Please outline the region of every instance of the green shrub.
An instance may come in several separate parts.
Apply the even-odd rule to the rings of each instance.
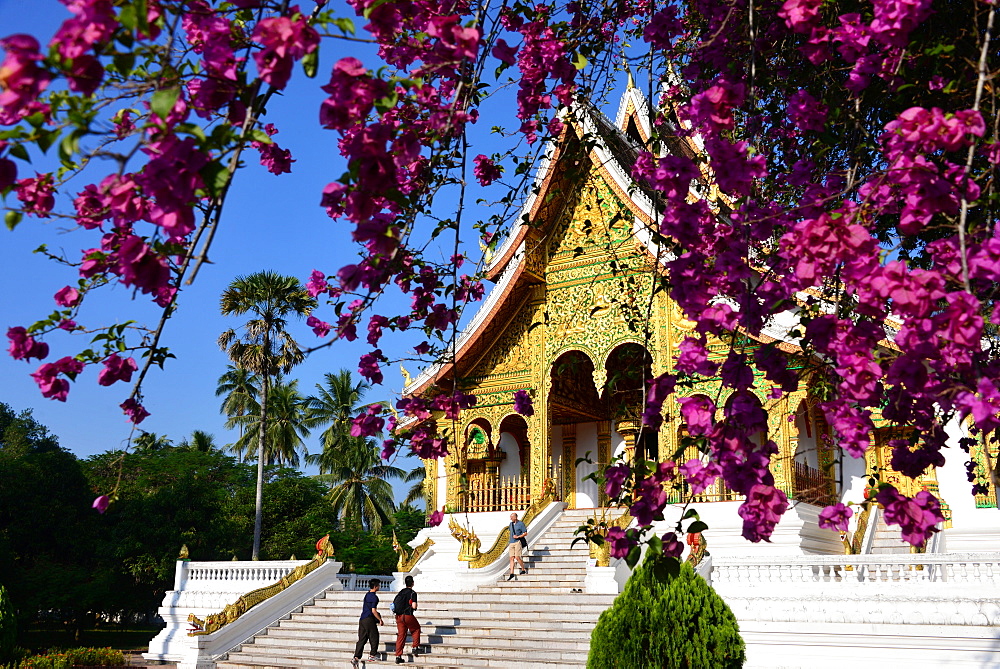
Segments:
[[[126,656],[120,651],[109,648],[77,648],[58,652],[52,652],[42,655],[36,655],[25,659],[16,665],[16,669],[70,669],[77,666],[92,667],[117,666],[127,666]]]
[[[647,558],[633,573],[610,609],[603,612],[592,635],[587,664],[588,669],[732,669],[742,667],[745,660],[745,647],[734,615],[728,606],[702,578],[685,562],[677,574],[660,581],[653,572],[659,560],[659,572],[664,572],[664,558],[649,551]]]
[[[12,603],[4,586],[0,584],[0,664],[10,662],[15,659],[15,648],[17,633],[16,614]]]

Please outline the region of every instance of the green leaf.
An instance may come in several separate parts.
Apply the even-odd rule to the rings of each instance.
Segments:
[[[313,79],[317,74],[319,61],[319,49],[316,49],[305,55],[302,61],[303,70],[306,76]]]
[[[589,63],[588,59],[579,52],[573,59],[572,63],[577,70],[581,70],[586,67]]]
[[[23,144],[16,144],[11,146],[9,150],[9,154],[26,162],[31,162],[29,155],[26,149]]]
[[[8,230],[14,230],[16,226],[20,223],[24,216],[20,212],[14,211],[8,211],[5,215],[5,224]]]
[[[708,529],[708,525],[702,521],[699,520],[692,523],[689,526],[687,530],[688,533],[697,533],[702,532]]]
[[[662,553],[662,540],[658,536],[654,535],[648,540],[649,549],[656,554]]]
[[[124,52],[122,53],[117,53],[113,58],[113,62],[115,67],[122,76],[127,76],[132,72],[135,62],[135,54],[132,52]]]
[[[118,17],[118,22],[125,28],[130,31],[134,31],[137,26],[137,17],[136,8],[133,4],[125,3],[120,10]]]
[[[218,161],[212,161],[203,167],[200,171],[203,180],[210,194],[214,196],[219,193],[225,186],[229,178],[228,170]]]
[[[57,129],[52,131],[39,131],[37,141],[36,139],[37,144],[43,153],[47,153],[48,150],[55,141],[61,135]]]
[[[337,27],[345,34],[354,35],[355,33],[355,28],[353,20],[348,17],[343,18],[338,18],[333,20],[332,23]]]
[[[639,560],[641,556],[641,548],[637,545],[632,547],[625,559],[627,564],[630,568],[634,569]]]
[[[694,508],[690,508],[684,515],[682,519],[686,519],[691,518],[699,519],[699,516],[697,512]]]
[[[180,95],[180,88],[170,88],[168,89],[160,89],[153,94],[150,104],[151,111],[156,114],[162,119],[166,119],[170,112],[174,107]]]

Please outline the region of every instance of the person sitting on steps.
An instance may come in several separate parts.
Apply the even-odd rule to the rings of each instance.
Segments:
[[[510,572],[507,580],[516,580],[515,567],[515,562],[520,563],[520,575],[528,573],[522,558],[522,552],[527,543],[526,539],[527,529],[524,523],[519,520],[517,513],[510,514],[509,536],[510,558]]]

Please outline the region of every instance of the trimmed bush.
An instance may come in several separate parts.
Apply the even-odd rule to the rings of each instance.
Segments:
[[[26,658],[16,665],[16,669],[71,669],[75,667],[119,667],[128,665],[126,659],[121,651],[108,648],[77,648],[59,652],[52,652],[42,655],[38,655]]]
[[[659,580],[654,573],[656,562],[668,559],[649,551],[647,558],[633,573],[612,606],[602,614],[592,635],[587,664],[588,669],[733,669],[742,667],[745,660],[745,647],[734,615],[728,606],[688,563],[682,564],[678,574]],[[665,572],[662,563],[657,570]]]

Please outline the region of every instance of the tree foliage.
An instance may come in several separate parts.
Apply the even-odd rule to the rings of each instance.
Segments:
[[[686,561],[680,567],[679,572],[664,578],[656,574],[655,562],[674,559],[657,555],[650,549],[645,560],[632,574],[612,606],[602,613],[592,634],[587,669],[643,668],[654,669],[735,669],[743,666],[745,659],[745,645],[740,635],[736,618],[723,600]]]
[[[597,147],[595,105],[614,87],[615,69],[639,64],[648,100],[649,130],[625,139],[621,168],[650,206],[634,213],[655,258],[656,279],[638,304],[665,290],[695,326],[667,372],[644,381],[643,421],[651,431],[663,422],[676,390],[721,377],[715,397],[668,410],[682,415],[707,456],[679,469],[693,491],[721,478],[744,499],[744,536],[765,541],[788,506],[768,467],[778,446],[753,437],[767,427],[752,398],[765,397],[779,411],[786,394],[805,387],[845,457],[863,457],[878,419],[913,428],[913,438],[891,443],[893,468],[915,479],[930,466],[941,466],[950,423],[968,421],[977,434],[991,436],[1000,428],[997,5],[974,0],[663,0],[654,3],[357,1],[306,8],[275,2],[90,1],[70,4],[71,13],[45,50],[33,36],[15,35],[3,40],[0,189],[7,197],[7,226],[64,214],[93,237],[93,247],[71,256],[46,250],[54,261],[76,268],[80,278],[55,292],[57,310],[29,325],[9,328],[10,352],[17,359],[43,361],[33,374],[43,396],[62,401],[86,366],[99,366],[98,383],[133,383],[122,408],[136,423],[146,416],[140,385],[151,365],[164,365],[169,347],[160,343],[179,291],[207,260],[230,188],[250,151],[275,175],[290,171],[291,157],[265,123],[269,100],[289,87],[294,66],[316,76],[320,49],[335,51],[318,123],[338,139],[333,178],[316,197],[331,218],[346,222],[360,259],[339,268],[314,269],[299,305],[316,300],[307,322],[325,342],[368,336],[358,372],[375,385],[389,357],[380,341],[387,332],[421,330],[427,338],[412,349],[426,363],[447,363],[456,350],[464,305],[484,296],[482,267],[467,269],[504,238],[541,222],[516,212],[532,196],[533,169],[544,145],[539,139]],[[433,411],[452,419],[477,399],[462,392],[460,378],[437,395],[404,399],[399,406],[408,427],[382,444],[383,454],[407,444],[417,456],[439,459],[455,445],[428,422]],[[922,545],[943,519],[940,504],[929,490],[910,497],[883,483],[871,490],[906,540]],[[134,323],[82,327],[84,308],[104,288],[123,284],[164,311],[153,327]],[[618,469],[632,513],[646,522],[663,516],[665,479]],[[267,328],[223,342],[246,368],[263,374],[262,413],[273,359]],[[371,437],[395,426],[396,416],[369,405],[352,420],[355,436]],[[65,331],[97,331],[85,349],[46,361]],[[985,468],[968,458],[974,493],[983,493],[999,479],[987,450]],[[34,176],[18,174],[20,165],[57,146],[57,167]],[[408,307],[377,314],[378,304],[392,291],[408,296]],[[476,155],[476,125],[505,143]],[[481,185],[494,206],[479,221],[471,204]],[[358,39],[378,45],[378,59],[362,64],[355,46]],[[650,346],[649,311],[627,317]],[[824,526],[846,526],[846,508],[829,508]],[[530,411],[527,389],[519,390],[515,410]],[[517,89],[504,118],[506,88]],[[708,359],[721,340],[725,358]]]

